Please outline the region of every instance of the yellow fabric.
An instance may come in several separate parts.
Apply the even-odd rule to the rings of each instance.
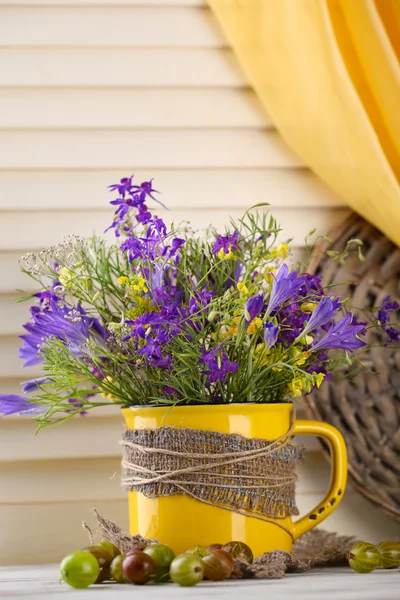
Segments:
[[[250,82],[273,121],[288,144],[302,159],[312,169],[356,211],[378,227],[395,242],[400,243],[400,0],[208,0],[235,51]]]

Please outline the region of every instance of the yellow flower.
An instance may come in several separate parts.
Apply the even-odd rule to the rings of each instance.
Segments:
[[[62,285],[67,288],[71,288],[74,282],[77,278],[77,274],[67,267],[62,267],[59,272],[59,274],[58,278],[61,284]]]
[[[288,244],[282,243],[278,245],[278,247],[271,250],[271,253],[274,258],[287,258],[289,254],[289,248]]]
[[[141,315],[151,312],[156,312],[153,307],[152,302],[150,298],[145,298],[138,296],[135,297],[136,306],[133,307],[126,312],[125,317],[130,320],[134,319]]]
[[[268,284],[272,285],[272,284],[274,280],[274,275],[276,274],[277,270],[276,268],[271,268],[264,276],[265,279]]]
[[[300,307],[302,311],[308,313],[312,313],[315,309],[317,307],[317,303],[313,302],[304,302]]]
[[[314,377],[314,382],[318,389],[320,387],[325,378],[325,374],[323,373],[317,373],[319,374],[314,374],[313,379]]]
[[[242,295],[247,295],[249,292],[247,287],[243,282],[239,282],[237,285],[237,287],[239,291]]]
[[[255,333],[258,330],[262,327],[263,323],[262,319],[261,319],[258,317],[257,317],[252,320],[247,329],[247,332],[251,334]]]
[[[146,280],[142,277],[138,277],[140,278],[135,278],[131,285],[131,288],[133,292],[144,292],[144,293],[148,292],[147,284]]]
[[[147,282],[146,282],[145,278],[136,275],[135,277],[131,278],[125,277],[127,276],[122,276],[118,278],[118,283],[123,287],[128,288],[127,294],[128,298],[130,296],[134,298],[139,294],[143,292],[144,293],[148,292]]]
[[[125,276],[122,276],[117,279],[119,285],[124,286],[128,284],[129,284],[129,278]]]
[[[291,352],[292,356],[295,360],[294,363],[296,366],[300,366],[305,364],[305,363],[309,357],[310,353],[308,352],[302,352],[299,348],[295,347],[294,347]]]
[[[229,252],[227,253],[226,254],[223,248],[219,249],[221,250],[218,252],[218,256],[220,260],[233,260],[236,258],[230,247],[229,248]]]
[[[110,393],[104,392],[100,395],[106,399],[110,400],[112,402],[118,402],[119,400],[116,396]],[[114,383],[112,378],[109,376],[108,375],[105,379],[105,381],[107,381],[111,383]]]
[[[302,391],[304,387],[305,383],[305,382],[304,378],[294,378],[288,385],[288,387],[294,397],[298,397],[302,396]]]

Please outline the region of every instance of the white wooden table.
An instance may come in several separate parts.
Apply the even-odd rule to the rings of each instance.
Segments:
[[[193,588],[181,588],[173,584],[158,586],[137,586],[110,584],[104,584],[83,590],[75,590],[64,584],[59,583],[59,572],[57,565],[25,566],[0,567],[0,599],[28,598],[42,600],[61,598],[75,600],[115,600],[129,598],[140,600],[210,599],[219,598],[228,598],[232,600],[300,600],[400,600],[400,570],[375,571],[369,574],[356,574],[347,567],[316,569],[306,573],[289,575],[280,580],[246,580],[217,583],[205,582]]]

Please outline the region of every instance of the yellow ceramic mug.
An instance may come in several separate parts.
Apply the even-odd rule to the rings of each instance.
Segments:
[[[283,527],[202,503],[184,495],[177,495],[150,499],[137,492],[129,492],[130,531],[132,535],[139,533],[146,538],[155,538],[168,545],[178,554],[198,544],[204,546],[214,543],[226,543],[233,540],[244,542],[250,546],[255,556],[274,549],[291,550],[293,541],[317,525],[336,509],[343,496],[347,477],[347,453],[342,435],[333,426],[317,421],[297,420],[292,435],[314,435],[322,437],[330,444],[332,456],[332,474],[329,489],[325,497],[314,510],[293,523],[290,517],[278,520]],[[161,426],[169,426],[214,431],[226,434],[236,433],[251,438],[277,439],[289,431],[292,404],[230,404],[226,405],[177,406],[172,409],[164,407],[134,407],[123,410],[128,429],[154,429]]]

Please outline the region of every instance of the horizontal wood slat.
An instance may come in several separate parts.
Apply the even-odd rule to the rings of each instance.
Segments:
[[[234,209],[240,209],[244,211],[253,204],[264,202],[271,204],[271,210],[291,208],[320,208],[339,207],[341,202],[328,187],[319,180],[313,173],[305,169],[288,170],[284,169],[186,169],[180,170],[138,169],[135,173],[134,181],[139,182],[154,178],[154,187],[160,191],[159,198],[170,209],[204,210],[222,208],[228,213]],[[132,172],[121,169],[115,170],[104,169],[98,170],[0,170],[0,188],[2,192],[0,211],[11,211],[38,210],[37,221],[41,220],[39,210],[61,210],[109,209],[111,215],[113,207],[108,204],[115,196],[108,191],[107,186],[117,182],[125,175]]]
[[[100,234],[113,221],[109,209],[92,211],[86,215],[83,211],[59,211],[24,214],[9,211],[0,218],[0,250],[26,250],[42,248],[59,242],[62,236],[70,234],[85,235],[90,235],[94,232]],[[333,225],[340,222],[349,214],[347,209],[329,209],[325,210],[309,209],[294,209],[288,210],[277,208],[272,212],[284,230],[280,237],[284,239],[294,238],[294,246],[303,247],[306,235],[314,229],[323,234]],[[178,224],[188,220],[196,230],[202,230],[211,224],[221,230],[229,223],[229,218],[239,219],[243,214],[243,210],[210,209],[206,211],[195,209],[165,211],[161,209],[156,212],[165,219],[168,224],[172,222]],[[113,234],[109,233],[110,239]]]
[[[82,527],[82,520],[86,520],[94,528],[94,520],[90,511],[95,506],[100,513],[118,523],[125,531],[129,531],[127,499],[108,501],[92,499],[92,501],[82,502],[12,506],[8,505],[0,507],[0,520],[2,531],[2,542],[0,548],[0,565],[25,564],[40,564],[54,562],[60,562],[64,556],[89,544],[88,533]],[[32,589],[36,584],[36,579],[29,583],[30,590],[28,595],[31,596]],[[60,591],[68,594],[68,590],[60,587]],[[48,595],[45,591],[40,597],[44,599]]]
[[[49,46],[53,48],[58,46],[71,47],[77,46],[84,47],[96,46],[119,47],[223,47],[226,43],[214,17],[209,9],[169,7],[129,7],[119,6],[103,7],[99,6],[85,7],[81,6],[59,7],[22,6],[4,7],[0,6],[0,46],[19,47]]]
[[[122,435],[123,429],[123,423],[122,416],[117,416],[97,418],[89,416],[83,417],[79,416],[75,417],[67,424],[53,426],[45,429],[35,436],[36,425],[32,422],[25,418],[10,420],[4,418],[0,420],[0,463],[12,461],[30,461],[52,459],[119,457],[121,452],[118,442]]]
[[[155,167],[165,168],[270,167],[288,168],[300,166],[300,162],[284,143],[278,134],[272,132],[256,131],[220,131],[204,130],[170,130],[140,131],[114,130],[104,131],[94,130],[86,131],[76,130],[58,131],[50,130],[3,131],[0,149],[0,165],[4,168],[119,168],[133,169]]]
[[[116,86],[131,87],[200,87],[204,86],[227,87],[242,87],[248,84],[240,70],[232,51],[216,49],[152,49],[52,48],[51,52],[43,48],[7,48],[0,51],[0,86],[19,86],[23,87],[38,86],[97,86],[112,87]]]
[[[89,459],[76,459],[40,460],[27,463],[23,462],[10,462],[1,465],[0,476],[0,506],[6,504],[21,504],[57,502],[89,501],[98,498],[105,500],[114,500],[125,499],[125,492],[120,485],[121,469],[121,460],[120,456]],[[36,438],[25,440],[29,446],[34,443]],[[35,485],[35,481],[40,481],[40,485]],[[29,482],[28,486],[24,487],[24,482]]]
[[[101,129],[124,128],[146,129],[157,128],[229,128],[233,129],[274,127],[270,121],[254,93],[246,89],[195,89],[162,89],[52,88],[46,89],[36,88],[4,88],[0,94],[0,128],[13,129],[47,128],[62,129],[87,129],[92,128]]]

